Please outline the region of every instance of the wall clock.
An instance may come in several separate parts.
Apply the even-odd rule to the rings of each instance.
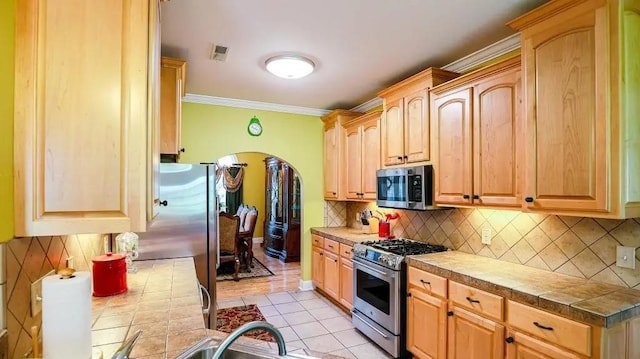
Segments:
[[[253,136],[258,136],[262,134],[263,129],[261,124],[258,118],[256,117],[252,117],[248,125],[248,133]]]

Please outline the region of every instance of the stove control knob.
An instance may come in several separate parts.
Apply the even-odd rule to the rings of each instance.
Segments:
[[[383,254],[384,255],[379,256],[378,258],[378,262],[379,262],[384,265],[386,264],[387,260],[387,256]]]

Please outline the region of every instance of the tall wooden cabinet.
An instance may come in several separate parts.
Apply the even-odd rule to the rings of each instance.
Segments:
[[[346,198],[358,200],[375,200],[376,196],[376,172],[380,167],[380,119],[381,111],[376,111],[362,115],[352,120],[345,121],[344,125],[345,139],[344,143],[345,147],[345,164],[344,169],[346,177]]]
[[[344,154],[344,132],[343,123],[348,120],[362,115],[362,113],[343,110],[335,110],[321,118],[324,123],[324,154],[323,158],[324,188],[324,199],[335,200],[345,199],[345,180],[346,174],[343,172],[345,159]]]
[[[146,224],[146,185],[149,52],[150,22],[150,5],[156,6],[156,1],[96,1],[71,0],[50,2],[20,1],[16,3],[15,121],[15,179],[15,232],[16,236],[59,235],[77,233],[107,233],[129,231],[144,231]]]
[[[277,258],[284,262],[294,262],[300,260],[300,249],[301,235],[300,231],[301,209],[301,192],[299,175],[285,162],[273,157],[267,157],[265,161],[266,170],[265,181],[265,195],[264,247],[267,255]]]
[[[186,94],[186,61],[179,59],[167,57],[163,56],[161,60],[161,98],[160,121],[160,154],[178,155],[185,150],[181,146],[181,100]]]
[[[381,157],[383,166],[389,166],[407,163],[424,162],[430,160],[429,105],[429,89],[458,76],[458,74],[451,72],[434,68],[429,68],[378,93],[383,100],[383,111],[381,123]]]
[[[520,57],[516,56],[496,64],[455,79],[432,90],[432,120],[433,136],[438,139],[433,146],[434,151],[433,161],[435,168],[435,203],[452,205],[456,204],[507,207],[518,207],[522,205],[521,194],[522,180],[521,175],[523,142],[520,104],[521,100]]]
[[[604,0],[558,0],[550,2],[511,22],[509,26],[521,31],[524,89],[524,111],[526,123],[526,187],[524,193],[526,210],[613,218],[640,217],[640,103],[637,90],[640,85],[640,3],[636,1]]]

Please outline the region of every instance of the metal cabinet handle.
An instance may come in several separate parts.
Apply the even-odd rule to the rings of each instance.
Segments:
[[[431,285],[432,284],[428,281],[424,281],[423,279],[420,279],[420,282],[427,285]]]
[[[467,300],[472,303],[480,303],[480,301],[476,299],[470,297],[466,297]]]
[[[206,294],[207,300],[207,306],[208,307],[204,308],[204,303],[200,303],[202,304],[202,313],[205,315],[209,315],[211,306],[211,298],[210,294],[206,288],[201,284],[199,284],[200,289],[202,293]]]
[[[530,203],[534,202],[534,198],[532,197],[526,197],[525,200],[525,202]]]
[[[506,343],[510,344],[514,342],[514,338],[512,337],[507,337],[505,340]]]
[[[335,262],[333,263],[337,263],[337,259],[331,259]]]
[[[478,195],[473,195],[473,199],[480,199],[480,196]]]
[[[462,197],[464,198],[462,199],[469,199],[470,197],[470,195],[466,194],[465,193]]]
[[[166,206],[168,205],[168,201],[166,200],[162,201],[160,201],[159,204],[161,206]]]
[[[534,325],[539,328],[545,330],[552,331],[554,330],[553,327],[550,327],[542,325],[537,322],[533,322]]]
[[[450,316],[454,316],[454,312],[452,311],[448,311],[447,314],[447,316],[452,317]]]
[[[181,148],[179,151],[183,153],[185,152],[185,148]]]
[[[397,159],[399,160],[403,160],[403,157],[402,156],[398,156]]]

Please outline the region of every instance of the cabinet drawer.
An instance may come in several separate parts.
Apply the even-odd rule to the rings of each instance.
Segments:
[[[413,286],[422,290],[429,294],[436,295],[445,298],[447,297],[447,279],[438,276],[421,270],[414,267],[408,267],[408,280],[409,286]]]
[[[588,325],[577,322],[537,309],[518,303],[511,301],[507,301],[507,321],[510,326],[532,334],[547,341],[564,347],[584,355],[591,356],[592,328]]]
[[[329,239],[325,238],[324,241],[324,246],[325,250],[332,252],[336,254],[339,254],[340,248],[340,243],[336,241]]]
[[[313,246],[324,247],[324,238],[318,235],[314,234],[312,234],[312,244]]]
[[[504,298],[466,285],[449,281],[449,297],[456,305],[473,310],[479,313],[501,321],[504,319]]]
[[[340,252],[340,256],[344,258],[352,258],[353,254],[352,250],[352,246],[347,245],[342,243],[339,244]]]

